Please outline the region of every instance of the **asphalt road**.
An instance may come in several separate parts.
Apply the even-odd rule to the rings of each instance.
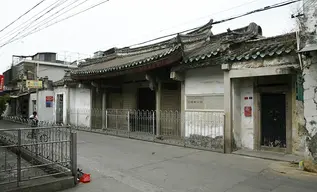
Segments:
[[[246,157],[235,155],[231,155],[171,146],[115,137],[83,132],[78,132],[78,167],[91,174],[92,183],[84,184],[80,184],[75,188],[64,191],[67,192],[113,192],[117,191],[132,192],[243,192],[266,192],[270,191],[277,192],[317,192],[317,177],[311,176],[305,177],[278,173],[270,169],[270,165],[277,162],[266,160]],[[0,122],[0,128],[7,127],[19,127],[19,125],[4,124]]]

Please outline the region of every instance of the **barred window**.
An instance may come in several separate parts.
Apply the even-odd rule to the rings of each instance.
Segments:
[[[301,75],[297,75],[297,79],[295,84],[296,90],[296,100],[301,101],[305,100],[304,99],[304,92],[303,83],[304,81],[302,76]]]

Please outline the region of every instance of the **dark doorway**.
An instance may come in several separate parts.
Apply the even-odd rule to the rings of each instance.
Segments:
[[[261,94],[261,146],[273,147],[286,148],[286,101],[285,94],[270,94],[264,93],[266,94]]]
[[[64,119],[63,118],[64,105],[63,107],[64,102],[64,98],[63,96],[65,95],[61,94],[57,94],[56,103],[56,123],[63,123]]]
[[[156,106],[156,93],[149,88],[139,88],[138,91],[138,109],[134,113],[130,114],[130,119],[131,131],[141,132],[155,134],[156,132],[156,118],[155,114]]]
[[[138,91],[138,109],[143,110],[155,110],[156,108],[156,96],[155,91],[153,91],[149,88],[139,88]]]

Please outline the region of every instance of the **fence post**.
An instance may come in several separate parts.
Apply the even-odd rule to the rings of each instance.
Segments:
[[[152,116],[152,122],[153,126],[152,127],[153,131],[152,129],[153,135],[153,141],[155,141],[156,133],[155,132],[155,128],[156,124],[155,120],[156,114],[155,116],[155,111],[153,111]]]
[[[116,121],[116,135],[118,135],[118,108],[117,110],[116,108],[115,113],[116,119],[115,117]]]
[[[107,133],[108,125],[108,111],[106,108],[105,115],[105,127]]]
[[[39,129],[36,127],[35,129],[34,127],[35,133],[36,137],[35,135],[36,140],[35,147],[35,154],[37,157],[39,153],[38,149],[39,147],[38,142],[39,144],[39,138],[40,132],[39,134]]]
[[[225,129],[225,125],[226,127],[225,121],[226,117],[224,113],[222,117],[223,118],[222,121],[223,137],[222,143],[223,147],[223,153],[227,152],[225,150],[225,135],[224,137]]]
[[[18,147],[17,162],[17,184],[18,188],[21,181],[21,138],[22,140],[21,135],[21,129],[19,129],[18,132]]]
[[[76,132],[72,132],[71,135],[71,147],[70,145],[71,149],[70,148],[71,156],[71,168],[72,174],[74,178],[74,183],[77,184],[77,134]]]
[[[128,128],[128,138],[130,138],[130,113],[129,109],[127,114]]]

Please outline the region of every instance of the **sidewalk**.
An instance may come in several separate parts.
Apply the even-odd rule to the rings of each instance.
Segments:
[[[292,162],[296,163],[300,162],[303,158],[295,155],[289,154],[285,154],[273,152],[263,151],[258,151],[248,150],[242,149],[244,150],[239,150],[232,153],[234,154],[251,157],[255,157],[258,158],[271,160],[278,161]]]

